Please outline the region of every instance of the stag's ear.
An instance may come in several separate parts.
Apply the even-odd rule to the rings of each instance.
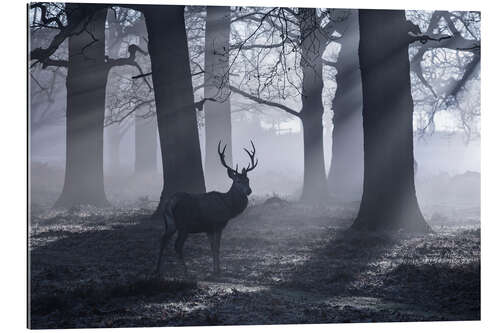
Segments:
[[[235,174],[235,172],[229,169],[227,169],[227,173],[229,178],[234,180]]]
[[[244,176],[246,176],[247,172],[246,168],[243,168],[241,174]]]

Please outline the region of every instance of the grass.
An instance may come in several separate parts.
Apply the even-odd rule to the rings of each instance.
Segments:
[[[185,256],[190,275],[188,280],[174,258],[172,244],[167,249],[162,279],[150,279],[157,255],[159,237],[163,231],[162,223],[146,219],[152,211],[141,206],[101,209],[82,207],[68,211],[38,210],[32,220],[30,239],[31,275],[31,324],[33,328],[154,326],[310,323],[480,319],[480,231],[478,222],[471,224],[457,220],[455,224],[433,224],[435,234],[420,236],[407,235],[355,234],[347,231],[355,214],[354,208],[331,205],[314,207],[278,199],[256,201],[244,214],[229,223],[222,236],[221,253],[222,274],[218,277],[211,276],[212,262],[206,235],[190,235],[185,245]]]

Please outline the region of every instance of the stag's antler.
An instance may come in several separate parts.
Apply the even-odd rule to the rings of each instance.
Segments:
[[[248,171],[252,171],[257,166],[258,162],[259,161],[255,158],[256,150],[253,142],[251,139],[252,151],[247,150],[249,149],[244,148],[245,152],[249,155],[251,162],[248,166],[247,168],[243,168],[242,170],[242,174],[246,174]],[[224,146],[221,151],[221,141],[219,141],[218,146],[218,152],[220,159],[222,165],[227,169],[233,172],[234,173],[238,173],[238,165],[236,165],[236,169],[234,169],[228,166],[225,161],[225,152],[227,145],[224,145]]]
[[[252,150],[251,152],[245,148],[244,149],[249,156],[251,160],[251,162],[245,170],[245,172],[253,171],[252,170],[256,167],[258,163],[258,159],[255,159],[256,150],[254,144],[252,140],[250,140],[252,146]]]
[[[235,173],[237,173],[237,171],[228,166],[225,161],[225,152],[227,145],[224,145],[224,146],[221,152],[221,141],[219,141],[218,146],[218,152],[220,159],[222,165],[227,169]]]

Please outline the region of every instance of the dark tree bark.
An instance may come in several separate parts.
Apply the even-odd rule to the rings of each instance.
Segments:
[[[204,92],[205,98],[214,98],[216,101],[207,100],[204,105],[205,117],[206,148],[205,161],[205,175],[207,187],[213,189],[221,189],[229,186],[230,182],[225,169],[221,167],[217,151],[217,145],[220,139],[227,145],[226,154],[226,160],[228,165],[232,166],[232,155],[231,114],[229,80],[229,54],[230,22],[231,14],[230,7],[226,6],[207,6],[207,11],[205,37],[205,63]]]
[[[405,18],[405,12],[401,10],[359,10],[360,37],[359,52],[362,82],[363,100],[364,155],[365,162],[363,194],[359,213],[352,227],[353,229],[370,230],[399,230],[421,232],[431,231],[422,215],[417,201],[414,182],[413,131],[412,117],[413,113],[413,102],[411,93],[408,48],[409,41],[408,30],[409,25]]]
[[[302,122],[304,149],[304,179],[301,200],[310,203],[315,203],[323,201],[328,198],[327,184],[324,159],[323,136],[323,126],[322,119],[323,113],[322,92],[323,88],[322,69],[322,55],[326,46],[326,42],[318,31],[318,24],[315,9],[307,8],[299,8],[301,43],[301,66],[303,75],[302,92],[302,108],[300,114],[300,118]]]
[[[145,17],[148,34],[148,46],[152,68],[152,76],[155,94],[156,109],[162,156],[164,183],[159,206],[154,216],[157,216],[169,196],[180,191],[192,193],[200,193],[205,192],[205,187],[194,100],[184,16],[184,6],[149,5],[140,7]]]
[[[108,72],[106,68],[105,58],[105,41],[104,30],[106,18],[106,7],[93,14],[84,32],[69,37],[69,53],[68,70],[66,82],[67,92],[66,143],[66,160],[65,179],[62,193],[54,206],[59,207],[69,207],[81,204],[88,204],[96,206],[105,206],[109,204],[104,191],[103,172],[103,134],[106,84]],[[87,9],[93,6],[92,11],[97,5],[67,4],[68,20],[69,24],[76,22],[86,25]]]
[[[343,36],[340,38],[341,48],[336,66],[337,71],[336,78],[337,87],[335,96],[332,103],[332,108],[334,112],[333,120],[334,128],[332,134],[332,151],[328,182],[329,189],[336,201],[361,201],[363,181],[363,138],[362,115],[362,93],[358,51],[359,43],[359,33],[358,10],[351,10],[343,25],[345,28]]]

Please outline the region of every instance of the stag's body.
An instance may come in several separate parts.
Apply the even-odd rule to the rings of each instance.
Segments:
[[[246,173],[254,168],[257,164],[254,160],[255,150],[251,153],[247,151],[251,159],[252,163],[248,168],[239,173],[226,165],[224,159],[224,149],[221,153],[219,144],[219,153],[222,164],[228,169],[228,176],[234,181],[228,192],[223,193],[214,191],[202,194],[193,194],[181,192],[173,195],[167,202],[163,215],[165,226],[165,232],[161,239],[160,251],[155,273],[159,274],[163,253],[168,240],[177,232],[178,235],[175,244],[177,258],[183,266],[186,273],[187,271],[183,256],[183,249],[184,243],[190,233],[206,233],[210,243],[213,259],[215,275],[220,273],[219,253],[221,236],[222,231],[230,220],[243,212],[248,204],[247,196],[251,194],[249,183]]]
[[[204,194],[200,194],[178,193],[172,197],[172,212],[176,229],[180,232],[184,230],[189,233],[213,232],[225,227],[226,223],[231,219],[242,213],[247,206],[248,200],[245,194],[241,192],[233,186],[228,192],[224,193],[214,191]]]

